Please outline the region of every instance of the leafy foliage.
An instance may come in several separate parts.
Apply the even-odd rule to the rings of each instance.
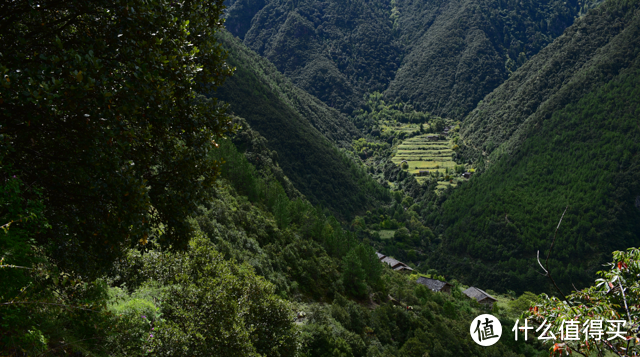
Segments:
[[[219,20],[222,1],[195,1],[183,5],[168,1],[29,1],[8,1],[1,5],[0,42],[0,118],[0,154],[3,166],[10,166],[21,179],[41,188],[48,222],[53,228],[34,235],[39,243],[48,245],[60,267],[82,269],[87,274],[95,274],[120,255],[123,249],[147,240],[152,228],[163,224],[162,244],[177,247],[186,245],[190,233],[185,219],[205,197],[215,179],[217,163],[208,160],[208,152],[214,148],[214,139],[229,128],[229,122],[214,99],[205,100],[195,96],[200,83],[218,86],[231,71],[223,62],[224,55],[213,34],[222,26]]]
[[[640,283],[638,278],[640,274],[640,251],[636,248],[631,248],[626,251],[613,251],[613,262],[608,264],[609,270],[597,272],[602,277],[596,280],[597,284],[575,292],[568,296],[566,301],[545,294],[541,295],[541,303],[529,309],[522,317],[531,319],[535,324],[541,325],[545,319],[551,326],[550,332],[560,336],[563,321],[579,321],[582,333],[580,340],[572,341],[567,339],[563,342],[554,344],[550,349],[552,355],[558,356],[568,352],[578,352],[584,355],[588,354],[602,356],[612,352],[620,356],[633,356],[638,354],[639,348],[637,335],[640,318]],[[622,325],[620,338],[611,333],[617,328],[609,329],[611,320],[616,320]],[[593,321],[602,321],[602,336],[598,338],[597,324],[591,329],[582,327],[590,327]]]
[[[329,306],[310,306],[309,320],[301,329],[302,353],[306,356],[399,356],[450,355],[497,356],[532,356],[541,355],[534,344],[525,342],[521,339],[517,342],[512,339],[503,339],[497,344],[489,348],[483,348],[474,343],[468,333],[471,320],[478,314],[486,313],[486,309],[460,293],[459,286],[455,287],[453,295],[433,292],[424,286],[411,282],[404,276],[387,268],[382,276],[388,293],[396,298],[395,303],[386,302],[372,310],[338,295]],[[505,326],[514,324],[509,318],[500,317]]]
[[[286,302],[273,295],[274,287],[263,279],[256,276],[249,267],[224,260],[222,255],[216,252],[211,241],[205,238],[195,238],[186,253],[151,255],[146,260],[152,278],[165,286],[162,296],[162,319],[156,326],[151,347],[153,353],[176,356],[197,356],[226,355],[249,356],[294,356],[297,348],[295,331],[291,318],[291,311]]]

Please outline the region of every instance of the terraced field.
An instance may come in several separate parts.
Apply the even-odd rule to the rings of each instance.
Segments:
[[[408,165],[408,172],[415,175],[420,171],[429,171],[429,176],[416,176],[419,183],[424,183],[438,172],[442,174],[441,176],[450,175],[453,182],[445,181],[440,181],[438,185],[438,189],[443,189],[450,185],[456,186],[457,182],[460,180],[459,175],[454,173],[456,164],[452,159],[451,143],[447,140],[431,141],[427,140],[427,134],[404,140],[397,148],[397,151],[391,161],[400,166],[404,160]]]

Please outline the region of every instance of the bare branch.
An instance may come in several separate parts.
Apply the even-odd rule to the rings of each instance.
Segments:
[[[539,256],[539,249],[537,252],[537,260],[542,269],[545,271],[545,274],[543,275],[547,276],[549,275],[548,271],[545,268],[540,261]]]
[[[566,295],[562,292],[555,282],[552,277],[549,269],[548,268],[548,261],[552,250],[556,240],[557,234],[559,228],[563,218],[568,208],[568,206],[567,206],[564,211],[557,226],[555,231],[553,240],[549,249],[546,260],[544,266],[541,263],[539,259],[539,250],[537,254],[538,256],[538,262],[544,271],[545,271],[546,275],[551,281],[556,289],[560,294],[565,302],[566,301],[567,301]]]
[[[5,268],[15,268],[24,269],[33,270],[33,268],[26,267],[22,266],[10,265],[0,265],[0,269]]]
[[[630,326],[632,323],[628,307],[626,296],[624,290],[624,289],[621,283],[621,279],[618,279],[619,283],[625,306],[625,307],[629,321]]]
[[[548,252],[547,257],[544,265],[548,267],[548,261],[552,250],[556,240],[558,230],[565,214],[568,208],[568,206],[567,206],[561,217],[554,234],[554,237]]]

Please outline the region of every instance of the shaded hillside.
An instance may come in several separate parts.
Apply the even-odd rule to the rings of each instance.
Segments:
[[[542,276],[535,258],[538,249],[544,257],[550,244],[554,229],[564,209],[568,206],[550,262],[554,276],[566,292],[585,283],[611,251],[640,245],[640,83],[640,3],[636,1],[610,1],[569,28],[566,33],[515,73],[512,78],[490,95],[467,119],[465,129],[467,144],[489,150],[502,142],[500,149],[493,152],[490,164],[485,171],[454,192],[438,213],[431,214],[428,220],[444,234],[443,245],[431,261],[437,267],[460,277],[467,283],[483,283],[496,288],[517,290],[547,288],[548,281]]]
[[[547,0],[543,1],[484,0],[426,1],[421,0],[341,1],[300,1],[231,0],[226,15],[228,29],[248,46],[272,62],[297,85],[319,98],[329,105],[349,114],[362,105],[364,93],[387,90],[386,97],[412,103],[421,110],[444,116],[460,117],[472,110],[477,102],[506,79],[508,74],[550,42],[572,23],[582,8],[576,1]]]
[[[386,0],[373,2],[353,1],[344,2],[332,1],[269,1],[254,17],[247,32],[243,33],[246,26],[235,25],[246,14],[233,10],[240,7],[247,7],[250,1],[236,1],[227,14],[229,30],[235,35],[243,38],[246,45],[271,61],[296,84],[331,106],[349,114],[361,105],[364,93],[375,90],[382,91],[393,77],[401,61],[402,51],[396,40],[389,17],[391,10],[390,2]]]
[[[235,73],[214,95],[230,104],[230,110],[245,119],[257,131],[268,140],[267,146],[278,153],[277,161],[298,190],[315,204],[321,204],[342,218],[347,218],[380,200],[389,200],[389,194],[350,159],[339,151],[333,143],[348,145],[358,135],[358,131],[344,116],[294,85],[270,63],[242,45],[239,41],[228,34],[220,34],[220,40],[229,52],[229,64],[237,68]]]
[[[512,0],[465,0],[443,1],[399,0],[397,8],[399,13],[397,23],[407,53],[401,67],[386,93],[387,97],[400,99],[414,103],[419,109],[431,111],[437,115],[460,118],[473,109],[480,100],[507,79],[510,72],[515,70],[549,43],[573,22],[579,8],[577,1],[535,0],[520,1]]]

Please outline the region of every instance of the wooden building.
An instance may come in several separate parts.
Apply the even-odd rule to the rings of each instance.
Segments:
[[[425,286],[433,291],[446,293],[451,294],[451,289],[453,285],[439,280],[423,277],[419,277],[416,282]]]
[[[400,271],[413,271],[413,269],[404,263],[401,262],[391,257],[389,257],[383,254],[376,252],[376,254],[380,260],[380,261],[385,263],[389,265],[393,270]]]
[[[470,298],[475,299],[478,303],[490,306],[494,305],[492,304],[498,300],[484,291],[475,287],[471,287],[462,292]]]

